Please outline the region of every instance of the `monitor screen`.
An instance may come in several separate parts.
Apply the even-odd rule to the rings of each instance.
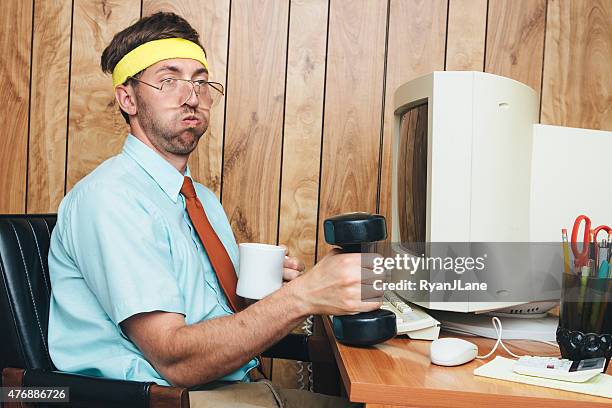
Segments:
[[[426,241],[427,174],[428,112],[428,106],[426,102],[412,107],[401,116],[397,168],[397,174],[398,210],[400,241],[403,245],[411,243],[422,243]]]

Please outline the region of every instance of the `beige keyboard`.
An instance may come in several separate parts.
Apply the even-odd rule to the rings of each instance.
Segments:
[[[396,323],[398,335],[404,334],[408,335],[411,339],[434,340],[438,338],[440,330],[440,323],[424,311],[419,307],[411,303],[406,302],[393,292],[385,292],[383,304],[381,308],[393,312],[396,316]]]

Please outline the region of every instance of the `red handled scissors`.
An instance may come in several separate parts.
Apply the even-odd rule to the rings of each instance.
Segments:
[[[597,243],[597,236],[600,231],[605,231],[609,234],[612,233],[612,228],[605,225],[601,225],[592,230],[591,227],[591,221],[589,217],[585,215],[579,215],[576,219],[573,226],[571,238],[571,246],[575,259],[576,265],[581,266],[588,264],[589,246],[592,237],[594,245]],[[577,246],[578,242],[577,238],[582,221],[584,221],[584,233],[582,243],[582,249],[579,251]]]

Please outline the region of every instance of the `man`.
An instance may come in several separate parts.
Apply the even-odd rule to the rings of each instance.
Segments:
[[[120,154],[107,160],[77,184],[61,203],[51,242],[49,262],[53,290],[50,310],[49,343],[52,360],[61,371],[195,388],[206,383],[207,391],[190,392],[192,407],[234,405],[241,401],[267,407],[300,402],[300,406],[345,405],[347,401],[299,391],[274,389],[269,382],[251,382],[248,375],[258,364],[256,356],[278,341],[311,314],[347,314],[376,309],[380,303],[360,301],[361,260],[359,255],[333,252],[306,273],[300,261],[289,257],[285,263],[285,277],[288,281],[280,290],[243,309],[235,293],[235,272],[238,262],[237,246],[224,210],[212,192],[192,180],[186,161],[208,126],[213,94],[224,90],[221,84],[208,82],[208,63],[196,31],[183,19],[173,13],[156,13],[117,33],[100,58],[103,71],[112,73],[116,99],[131,131]]]

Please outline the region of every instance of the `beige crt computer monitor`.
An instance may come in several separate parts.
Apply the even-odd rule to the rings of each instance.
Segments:
[[[532,129],[538,118],[538,96],[530,87],[511,79],[482,72],[463,72],[444,71],[431,73],[400,86],[394,96],[395,126],[394,130],[392,176],[392,240],[398,252],[411,252],[401,243],[410,242],[430,242],[434,243],[457,242],[470,243],[507,242],[529,242],[530,185],[532,154]],[[523,268],[515,265],[494,265],[492,271],[500,275],[492,280],[488,298],[476,301],[459,297],[441,300],[433,298],[413,300],[419,305],[432,309],[466,312],[479,312],[506,308],[530,302],[551,301],[551,293],[558,293],[558,283],[543,276],[532,276],[519,282],[508,272],[508,268]],[[408,300],[412,300],[410,292],[398,292]],[[522,301],[513,301],[513,295],[520,292]],[[525,299],[525,287],[533,292]],[[494,263],[495,253],[489,259]],[[498,246],[489,251],[501,250]]]

